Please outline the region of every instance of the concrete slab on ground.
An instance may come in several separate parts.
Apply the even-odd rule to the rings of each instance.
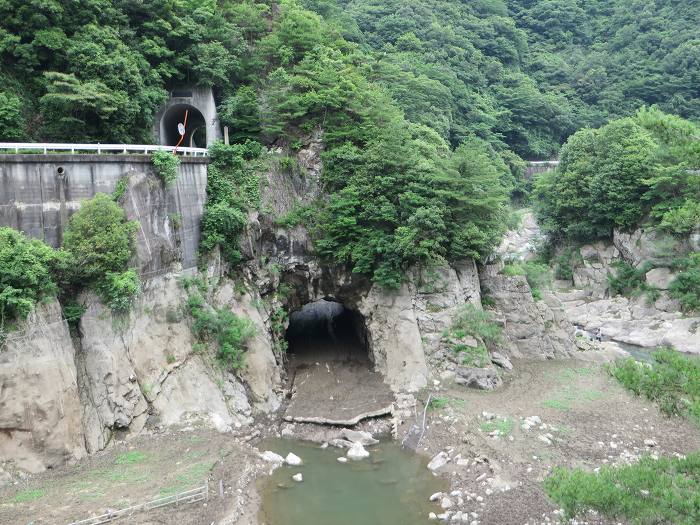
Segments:
[[[307,365],[300,365],[294,369],[293,395],[283,418],[288,421],[317,423],[339,425],[354,425],[363,419],[385,415],[391,413],[394,397],[388,385],[384,383],[381,374],[373,371],[365,363],[349,362],[326,361]]]

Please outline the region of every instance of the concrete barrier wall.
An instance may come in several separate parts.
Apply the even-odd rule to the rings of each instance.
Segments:
[[[98,193],[113,193],[120,178],[129,175],[130,185],[124,204],[128,217],[139,221],[138,239],[139,265],[143,275],[164,270],[177,258],[185,269],[196,266],[202,213],[206,197],[207,171],[208,158],[182,157],[177,182],[166,190],[154,175],[150,156],[141,155],[0,155],[0,226],[10,226],[55,247],[60,246],[62,233],[70,216],[80,207],[80,203]],[[162,249],[164,243],[176,248],[175,256],[162,257],[154,247]],[[172,227],[173,218],[177,217],[177,227]],[[142,184],[132,185],[134,180],[140,180]]]

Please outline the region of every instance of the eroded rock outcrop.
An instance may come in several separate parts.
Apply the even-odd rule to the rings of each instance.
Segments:
[[[503,328],[503,339],[499,346],[502,351],[511,357],[544,358],[564,357],[569,356],[574,346],[571,327],[566,318],[560,301],[550,293],[544,292],[542,301],[535,301],[530,286],[524,276],[510,276],[502,273],[503,264],[498,263],[485,266],[480,274],[482,293],[493,301],[495,311],[501,316],[499,321]]]
[[[74,357],[74,351],[67,325],[61,318],[61,311],[57,301],[39,305],[10,337],[0,352],[0,460],[7,461],[16,468],[32,472],[42,471],[47,467],[55,467],[84,456],[86,451],[81,428],[83,409],[78,393],[77,374]]]

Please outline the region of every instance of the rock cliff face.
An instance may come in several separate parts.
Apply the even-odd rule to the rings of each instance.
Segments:
[[[178,185],[175,192],[166,192],[153,176],[140,171],[128,173],[128,188],[121,201],[129,218],[141,222],[135,265],[142,271],[143,291],[129,313],[118,315],[105,308],[93,294],[85,293],[79,300],[88,308],[73,333],[62,319],[60,306],[55,302],[40,306],[0,352],[0,461],[9,461],[9,467],[35,471],[73,461],[133,435],[178,425],[207,424],[225,433],[250,426],[253,413],[278,410],[284,393],[285,357],[277,348],[285,327],[276,316],[281,310],[289,314],[320,298],[340,302],[362,318],[360,329],[375,368],[395,392],[415,392],[437,377],[489,389],[500,383],[499,373],[490,361],[475,369],[467,369],[450,360],[444,334],[466,302],[481,308],[481,286],[494,298],[507,334],[506,352],[513,356],[546,357],[566,355],[567,337],[552,328],[560,322],[554,299],[547,297],[547,306],[533,302],[527,283],[519,278],[505,278],[487,266],[480,277],[475,261],[466,260],[451,266],[410,271],[401,289],[385,290],[342,267],[325,265],[314,255],[309,234],[303,227],[282,228],[273,221],[301,203],[309,203],[320,196],[321,136],[313,134],[297,154],[297,168],[290,173],[273,163],[262,182],[262,211],[253,211],[240,247],[246,261],[231,277],[216,253],[201,262],[208,285],[206,300],[213,308],[223,308],[252,321],[257,335],[249,342],[241,367],[235,374],[216,365],[211,351],[202,351],[192,334],[182,279],[197,272],[182,269],[192,248],[183,249],[181,239],[199,239],[196,211],[201,214],[202,184]],[[184,223],[173,219],[172,209],[182,209],[182,202],[194,202],[196,209]],[[511,366],[506,355],[492,356],[504,369]],[[189,188],[195,195],[181,194]]]
[[[56,301],[40,305],[8,340],[0,355],[0,460],[13,462],[16,467],[32,472],[40,471],[47,467],[59,466],[72,459],[83,457],[87,452],[81,431],[83,406],[80,400],[74,349],[66,323],[61,320],[61,309]]]
[[[488,296],[493,302],[496,310],[500,315],[500,322],[503,326],[504,336],[500,349],[512,357],[543,358],[567,357],[574,347],[571,326],[564,313],[561,302],[552,294],[547,291],[543,292],[543,301],[534,301],[530,286],[524,276],[508,276],[501,273],[504,265],[498,263],[487,265],[481,274],[481,283],[483,294]]]

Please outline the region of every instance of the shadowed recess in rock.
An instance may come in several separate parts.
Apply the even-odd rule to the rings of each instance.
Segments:
[[[291,365],[335,361],[348,361],[370,364],[370,357],[367,348],[364,319],[360,314],[346,308],[340,303],[323,300],[308,304],[290,316],[290,323],[286,333],[286,338],[289,345],[288,350]]]

